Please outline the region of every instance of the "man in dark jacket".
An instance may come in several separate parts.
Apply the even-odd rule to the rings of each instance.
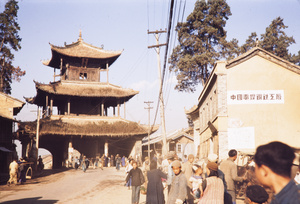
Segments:
[[[157,162],[153,160],[152,160],[150,164],[150,171],[147,172],[148,183],[147,186],[147,192],[146,203],[149,204],[165,204],[164,194],[163,192],[164,190],[162,182],[162,179],[167,179],[167,175],[163,173],[160,169],[157,169]]]
[[[132,162],[133,169],[131,169],[126,178],[126,184],[131,177],[132,193],[132,204],[138,204],[139,202],[140,192],[140,188],[141,186],[145,181],[142,171],[137,167],[137,162],[135,161]]]
[[[283,143],[279,142],[272,142],[267,144],[259,146],[256,151],[254,158],[255,164],[255,173],[256,177],[260,183],[264,186],[269,187],[275,194],[275,196],[271,203],[272,204],[277,204],[300,203],[300,194],[294,181],[291,177],[291,167],[293,163],[295,156],[293,149],[289,146]]]

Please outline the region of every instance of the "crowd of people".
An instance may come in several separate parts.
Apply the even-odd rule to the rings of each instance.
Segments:
[[[255,168],[255,176],[260,185],[255,185],[248,181],[246,175],[240,177],[237,173],[237,166],[235,162],[237,158],[238,152],[233,149],[228,152],[228,159],[219,162],[217,154],[211,154],[205,159],[196,158],[191,154],[181,160],[176,154],[171,152],[167,154],[163,161],[159,155],[150,160],[147,156],[140,169],[139,168],[136,161],[130,160],[125,169],[127,175],[125,180],[127,187],[132,187],[132,204],[139,204],[139,199],[140,191],[146,194],[146,204],[180,204],[184,203],[189,204],[193,203],[218,204],[236,203],[236,182],[248,182],[245,192],[246,198],[246,202],[251,204],[257,203],[261,204],[265,203],[278,204],[296,204],[300,203],[300,185],[297,181],[299,173],[299,158],[295,158],[295,151],[289,146],[280,142],[272,142],[258,147],[254,156]],[[296,176],[292,175],[292,167],[297,164]],[[167,192],[167,201],[165,201],[164,188]],[[267,193],[266,188],[271,190],[273,194]]]
[[[80,157],[76,156],[74,159],[72,156],[71,161],[71,167],[72,167],[77,170],[79,168],[83,170],[85,173],[88,168],[92,168],[95,169],[99,168],[103,170],[103,167],[114,167],[118,170],[120,170],[121,167],[125,167],[126,163],[128,163],[128,160],[133,160],[132,156],[128,158],[124,156],[122,158],[119,154],[108,156],[107,157],[104,153],[101,157],[99,156],[93,158],[89,158],[82,154],[81,153]]]
[[[135,158],[116,155],[88,158],[83,155],[72,160],[72,164],[75,169],[81,168],[84,172],[90,167],[94,168],[115,167],[118,172],[123,166],[126,174],[125,179],[125,186],[132,191],[131,199],[133,204],[139,204],[140,193],[146,194],[146,204],[192,204],[196,203],[201,204],[236,204],[236,182],[248,182],[247,176],[238,176],[236,161],[238,153],[235,149],[230,149],[227,160],[219,161],[218,155],[214,154],[209,154],[207,158],[198,158],[191,154],[181,159],[173,152],[169,152],[164,158],[159,154],[155,155],[152,159],[145,157],[143,163],[140,157]],[[255,177],[259,183],[259,186],[249,182],[245,191],[247,203],[251,203],[292,204],[300,203],[300,176],[299,157],[295,158],[295,151],[289,146],[280,142],[273,142],[259,146],[253,158],[255,165]],[[8,184],[17,184],[26,182],[26,172],[28,167],[28,163],[25,158],[18,161],[14,160],[9,166],[10,172],[10,177]],[[38,163],[38,168],[43,168],[42,160],[40,157]],[[266,188],[270,189],[273,194],[267,193]],[[167,201],[164,199],[167,193]]]

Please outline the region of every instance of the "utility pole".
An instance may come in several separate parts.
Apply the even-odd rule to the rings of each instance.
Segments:
[[[152,109],[154,108],[149,105],[154,102],[151,101],[146,101],[148,102],[143,102],[145,103],[149,106],[144,108],[147,109],[148,109],[148,155],[149,161],[151,161],[150,156],[150,133],[151,129],[150,122],[150,109]]]
[[[161,65],[160,58],[160,46],[164,46],[168,44],[164,43],[166,44],[159,44],[159,37],[161,33],[165,33],[167,32],[166,30],[162,30],[158,31],[159,30],[153,31],[149,31],[148,29],[148,34],[155,34],[156,41],[156,45],[150,46],[147,47],[150,48],[156,48],[157,57],[158,63],[158,70],[160,85],[160,93],[159,97],[160,111],[161,120],[162,132],[162,139],[163,143],[162,152],[163,155],[166,155],[168,151],[167,144],[166,135],[165,118],[164,109],[164,105],[162,89],[163,82],[162,81]]]
[[[37,150],[36,154],[37,158],[35,159],[38,159],[38,155],[39,143],[39,130],[40,124],[39,126],[40,120],[40,114],[39,105],[37,108],[37,118],[36,133],[36,152]],[[37,165],[35,165],[35,170],[37,170]],[[32,111],[30,112],[34,112],[36,111]]]
[[[39,143],[39,127],[40,115],[40,111],[38,106],[37,111],[37,120],[36,135],[36,143],[37,153],[37,157],[38,159],[38,155]]]

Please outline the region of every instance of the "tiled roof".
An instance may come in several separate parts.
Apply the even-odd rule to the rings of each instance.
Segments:
[[[87,82],[87,83],[75,81],[73,82],[68,81],[64,81],[62,82],[57,82],[49,84],[44,84],[36,82],[36,88],[39,92],[39,90],[52,94],[59,95],[64,95],[84,97],[114,97],[118,98],[127,97],[132,97],[140,92],[130,89],[126,89],[119,86],[113,85],[108,83],[92,82]]]
[[[77,42],[69,44],[65,44],[64,46],[56,46],[50,43],[52,54],[52,58],[49,60],[43,60],[42,63],[47,66],[49,66],[55,68],[60,68],[61,63],[61,59],[68,61],[79,61],[84,58],[89,59],[89,65],[92,66],[100,67],[103,69],[105,69],[107,65],[109,66],[114,63],[115,60],[120,56],[123,51],[124,50],[115,51],[111,51],[105,50],[102,48],[94,46],[83,41],[80,34],[80,36]]]
[[[61,47],[50,44],[51,48],[51,50],[61,54],[64,55],[73,57],[86,58],[105,59],[110,58],[117,57],[121,54],[123,50],[119,51],[107,51],[84,42],[85,41],[79,40],[77,42]]]
[[[55,135],[72,136],[70,135],[79,136],[96,136],[119,137],[146,136],[148,133],[148,125],[143,125],[136,122],[131,121],[117,117],[106,117],[70,116],[61,116],[53,117],[40,120],[40,128],[39,130],[40,136]],[[20,130],[24,130],[27,134],[35,134],[36,128],[36,121],[32,122],[21,122],[19,128]],[[158,127],[159,126],[155,126],[152,131],[153,132],[157,131]]]
[[[262,48],[258,47],[255,47],[245,53],[231,60],[227,61],[226,66],[227,69],[231,68],[243,62],[256,55],[257,55],[265,59],[280,65],[285,68],[294,72],[300,74],[300,66],[297,65],[288,61],[273,54],[267,51]]]

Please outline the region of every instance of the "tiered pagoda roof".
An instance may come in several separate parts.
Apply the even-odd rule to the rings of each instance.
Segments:
[[[149,125],[144,125],[124,119],[117,117],[108,117],[102,118],[90,116],[51,116],[51,118],[40,119],[40,125],[39,134],[40,136],[47,135],[77,136],[91,136],[98,137],[96,136],[119,137],[129,137],[133,136],[140,137],[145,137],[148,133],[149,129]],[[36,121],[33,122],[23,122],[19,124],[19,129],[24,131],[29,134],[36,135]],[[152,133],[156,131],[159,126],[157,125],[152,128]]]
[[[116,51],[108,51],[98,47],[94,46],[83,41],[80,34],[79,38],[77,42],[71,44],[67,44],[63,47],[53,45],[50,43],[52,53],[52,57],[51,60],[43,61],[43,64],[54,68],[60,68],[61,62],[61,58],[78,58],[78,60],[82,60],[80,59],[85,58],[91,59],[92,63],[103,69],[105,69],[107,63],[109,67],[119,56],[120,56],[123,51],[124,50]]]
[[[114,99],[122,98],[126,102],[134,96],[140,92],[130,89],[126,89],[109,83],[91,82],[69,81],[62,81],[54,82],[49,84],[45,84],[34,81],[36,85],[37,93],[36,97],[29,98],[25,98],[28,103],[35,104],[42,106],[45,102],[44,97],[45,94],[52,94],[58,96],[71,96],[80,97],[101,98],[116,98]]]

